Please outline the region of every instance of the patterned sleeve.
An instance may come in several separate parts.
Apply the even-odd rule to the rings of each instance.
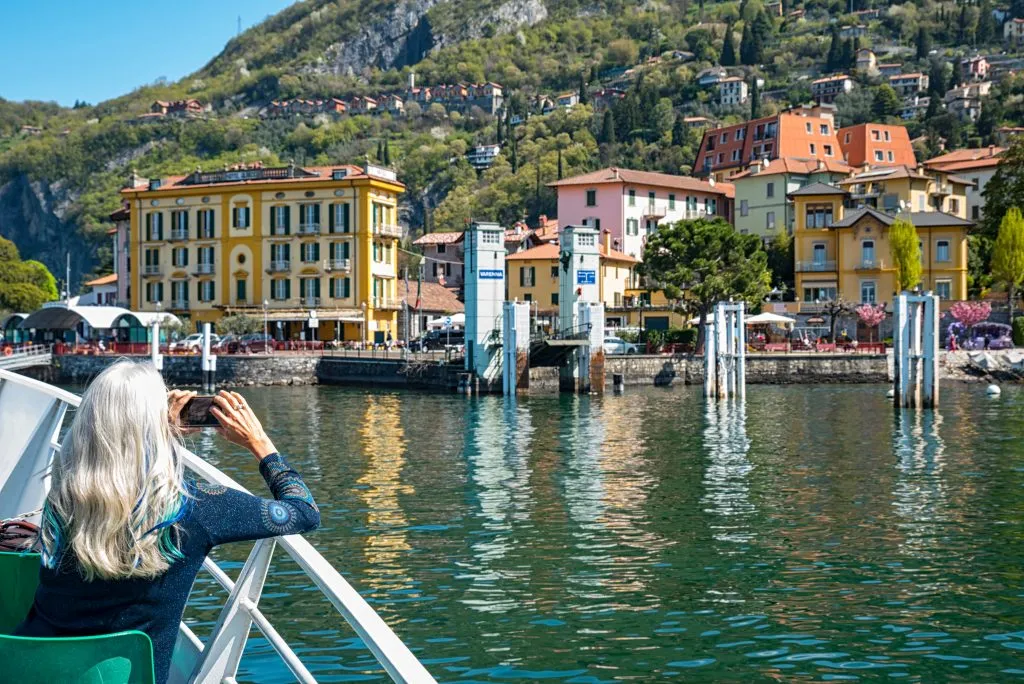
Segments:
[[[267,483],[274,498],[266,499],[222,486],[201,482],[195,483],[195,521],[207,534],[209,547],[234,541],[253,540],[284,535],[304,533],[316,529],[320,523],[320,514],[310,491],[298,473],[292,469],[280,454],[271,454],[260,462],[260,471]]]

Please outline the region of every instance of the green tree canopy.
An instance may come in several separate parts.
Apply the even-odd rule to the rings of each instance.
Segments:
[[[0,237],[0,309],[12,311],[31,312],[39,308],[43,303],[58,299],[58,293],[54,277],[44,265],[37,261],[22,261],[17,247],[9,240]]]
[[[737,61],[736,52],[733,34],[733,23],[729,22],[726,28],[723,46],[719,61],[721,66],[735,66]]]
[[[894,89],[889,84],[884,84],[875,89],[872,105],[872,113],[878,119],[884,119],[889,117],[896,116],[899,112],[901,104],[900,98]]]
[[[1009,320],[1013,320],[1015,298],[1017,290],[1024,280],[1024,218],[1017,206],[1012,206],[1003,217],[993,249],[991,265],[993,278],[1006,285],[1009,310]]]
[[[710,312],[716,302],[732,298],[745,300],[752,304],[760,303],[770,290],[771,276],[767,267],[767,256],[762,247],[761,239],[755,235],[741,235],[723,218],[682,220],[672,225],[662,227],[648,239],[639,273],[651,284],[663,289],[667,297],[688,302],[688,308],[698,315],[702,334],[705,315]]]
[[[903,291],[911,289],[920,283],[922,270],[920,245],[916,229],[910,222],[899,217],[889,228],[889,241],[891,256],[898,271],[897,280],[898,291]]]

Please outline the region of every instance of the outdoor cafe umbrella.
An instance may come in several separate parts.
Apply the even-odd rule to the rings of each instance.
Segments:
[[[764,312],[745,319],[745,324],[749,326],[752,325],[761,325],[770,324],[782,327],[791,326],[795,324],[797,320],[784,316],[769,312]]]

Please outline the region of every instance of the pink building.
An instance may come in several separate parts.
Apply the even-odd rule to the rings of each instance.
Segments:
[[[658,225],[699,217],[719,216],[733,223],[734,186],[730,183],[700,180],[688,177],[610,167],[590,173],[561,180],[550,184],[557,192],[559,226],[586,225],[610,232],[613,248],[637,259],[641,259],[647,236],[657,230]]]
[[[110,218],[114,225],[108,232],[112,239],[113,263],[116,287],[116,305],[127,307],[130,300],[129,284],[130,280],[130,212],[128,206],[123,206],[118,210],[112,213]]]
[[[413,244],[420,248],[425,258],[423,272],[425,282],[439,283],[447,287],[461,287],[463,283],[464,270],[462,232],[436,232],[426,234],[417,239]]]

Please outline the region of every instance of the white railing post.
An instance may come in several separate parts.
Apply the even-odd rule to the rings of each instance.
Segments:
[[[938,404],[939,387],[938,368],[939,319],[938,308],[938,297],[930,292],[922,295],[904,293],[896,296],[894,300],[894,407],[899,408],[935,408]]]
[[[151,360],[155,368],[159,371],[161,371],[163,367],[163,359],[159,349],[159,338],[160,326],[158,318],[152,323],[151,330],[151,339],[150,344]]]

